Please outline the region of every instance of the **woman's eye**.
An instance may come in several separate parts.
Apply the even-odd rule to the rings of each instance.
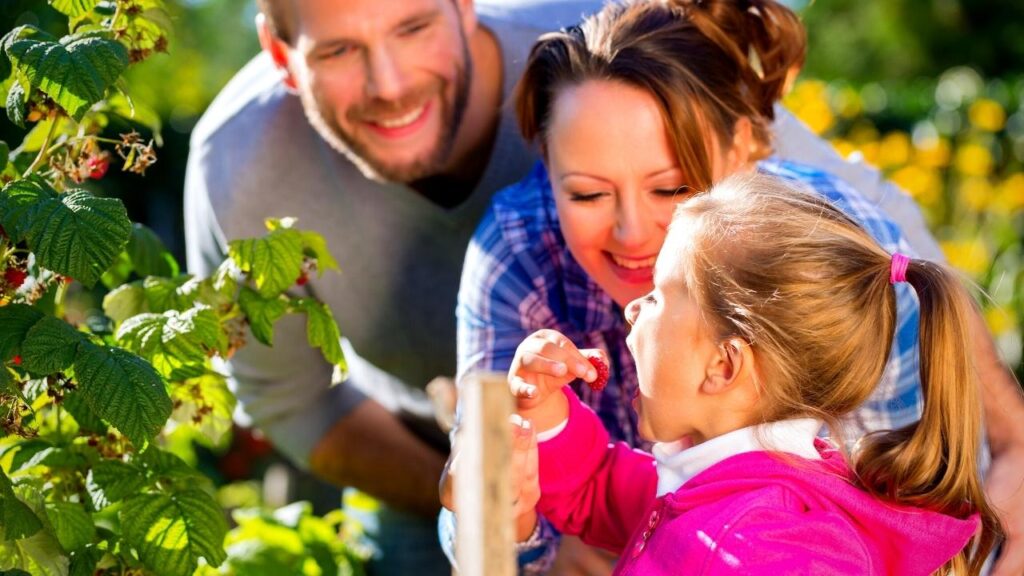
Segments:
[[[570,200],[574,202],[591,202],[596,200],[608,194],[604,192],[580,193],[575,193],[575,192],[570,194]]]
[[[692,195],[693,191],[688,185],[682,185],[674,188],[659,188],[654,190],[654,193],[662,197],[671,198],[681,200],[686,198]]]

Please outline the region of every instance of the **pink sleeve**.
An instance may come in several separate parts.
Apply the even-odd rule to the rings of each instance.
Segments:
[[[651,455],[633,450],[623,443],[610,444],[608,435],[596,414],[580,402],[568,386],[564,390],[569,402],[570,412],[566,428],[555,437],[539,444],[539,475],[541,495],[537,510],[551,521],[554,526],[565,533],[579,535],[585,542],[616,552],[621,552],[655,500],[657,479],[654,461]]]

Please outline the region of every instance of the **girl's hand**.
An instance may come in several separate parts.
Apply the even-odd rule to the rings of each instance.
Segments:
[[[521,542],[527,540],[533,531],[537,521],[535,508],[540,496],[538,469],[538,455],[536,434],[530,421],[515,414],[510,416],[513,436],[511,464],[511,489],[513,496],[513,514],[516,524],[516,539]]]
[[[565,419],[567,412],[553,421],[540,415],[545,412],[554,410],[547,401],[552,398],[562,398],[557,392],[564,386],[578,377],[588,383],[597,380],[597,371],[588,360],[588,356],[598,356],[607,364],[604,352],[594,349],[580,351],[567,337],[557,331],[544,329],[533,333],[519,345],[509,370],[508,379],[511,391],[517,402],[517,409],[521,416],[533,418],[537,431],[543,431]]]

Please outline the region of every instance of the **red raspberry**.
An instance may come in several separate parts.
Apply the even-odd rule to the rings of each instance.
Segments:
[[[7,268],[4,273],[4,278],[7,283],[16,289],[22,285],[27,277],[27,271],[16,268]]]
[[[108,170],[110,163],[108,154],[105,153],[101,155],[90,157],[87,162],[87,167],[89,170],[89,178],[96,180],[102,179]]]
[[[587,383],[590,388],[595,391],[601,391],[606,387],[609,377],[609,369],[607,365],[600,357],[593,356],[587,358],[588,360],[595,369],[597,373],[597,376],[595,380]]]
[[[308,283],[309,278],[307,274],[304,271],[303,273],[299,275],[295,282],[296,286],[303,286]]]
[[[15,355],[13,359],[14,364],[18,366],[22,365],[22,359],[20,355]]]

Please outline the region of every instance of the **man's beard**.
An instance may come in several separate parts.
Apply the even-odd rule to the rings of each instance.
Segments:
[[[441,124],[438,136],[433,148],[425,156],[403,164],[388,164],[386,158],[374,157],[366,145],[343,130],[337,120],[331,107],[322,105],[310,90],[300,90],[300,96],[307,119],[322,138],[337,151],[345,155],[368,178],[376,181],[408,183],[438,174],[449,160],[468,104],[469,90],[472,74],[472,64],[464,36],[462,44],[464,66],[458,67],[454,80],[454,96],[450,101],[445,95],[445,85],[438,88]],[[402,110],[404,105],[400,102],[372,104],[366,108]],[[427,100],[418,96],[422,93],[414,92],[413,97],[404,99],[423,103]]]

